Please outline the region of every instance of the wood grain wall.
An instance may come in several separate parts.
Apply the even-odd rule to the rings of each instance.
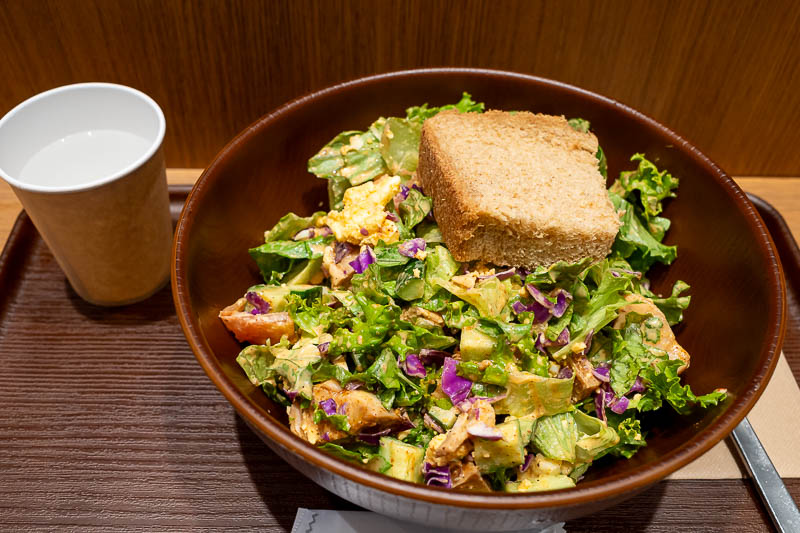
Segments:
[[[168,120],[166,147],[168,166],[203,167],[231,137],[255,119],[289,99],[333,83],[373,73],[424,66],[467,66],[505,69],[554,78],[613,97],[656,118],[688,138],[731,173],[741,175],[800,175],[800,7],[797,1],[666,1],[544,1],[328,0],[324,1],[186,0],[6,0],[0,3],[0,24],[4,34],[0,54],[0,114],[37,92],[66,83],[99,80],[129,84],[150,94],[162,105]]]

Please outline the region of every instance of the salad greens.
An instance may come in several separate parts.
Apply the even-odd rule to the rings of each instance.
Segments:
[[[690,361],[671,330],[690,303],[689,284],[679,280],[666,297],[651,293],[645,272],[656,263],[668,265],[677,257],[677,248],[663,243],[671,222],[662,216],[664,201],[675,196],[679,180],[638,153],[630,159],[639,166],[621,173],[607,193],[622,222],[610,254],[599,262],[589,259],[527,269],[511,266],[457,263],[451,255],[432,216],[433,201],[415,182],[422,122],[445,109],[478,114],[485,108],[465,93],[457,104],[437,108],[424,105],[407,109],[405,117],[379,118],[364,131],[341,132],[308,161],[308,171],[328,181],[331,211],[300,217],[290,212],[265,234],[264,243],[249,252],[265,280],[220,314],[227,327],[246,345],[236,359],[250,381],[287,409],[292,432],[340,458],[406,481],[466,490],[536,491],[569,488],[581,479],[589,466],[606,455],[629,458],[647,443],[641,414],[667,405],[681,414],[720,403],[727,397],[723,389],[697,396],[679,377]],[[572,118],[570,126],[588,133],[590,122]],[[605,176],[605,155],[597,150],[598,167]],[[348,222],[369,219],[372,230]]]

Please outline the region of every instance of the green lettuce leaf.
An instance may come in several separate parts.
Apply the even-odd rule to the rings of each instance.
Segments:
[[[419,106],[411,107],[406,110],[408,120],[421,122],[437,114],[442,111],[450,109],[455,109],[462,113],[467,112],[475,112],[479,113],[483,112],[485,107],[483,103],[479,103],[474,101],[469,93],[464,92],[461,99],[458,103],[437,107],[430,107],[426,104]]]
[[[361,466],[366,466],[372,470],[382,473],[390,469],[392,465],[382,457],[377,446],[369,446],[365,444],[347,444],[346,447],[342,445],[331,443],[325,443],[317,447],[328,453],[341,459],[359,464]]]
[[[266,283],[271,284],[278,284],[292,271],[299,267],[304,260],[317,259],[322,258],[322,248],[333,240],[332,236],[318,237],[304,241],[291,241],[284,240],[270,241],[258,247],[248,250],[251,256],[258,266]]]
[[[576,443],[576,457],[578,462],[585,463],[590,462],[603,455],[620,442],[620,438],[615,430],[602,421],[581,411],[577,410],[570,413],[575,419],[578,435],[578,439]]]
[[[545,457],[555,460],[566,461],[572,463],[576,462],[576,447],[578,439],[578,428],[572,413],[565,412],[549,416],[545,416],[537,419],[537,423],[533,434],[532,443]]]
[[[331,209],[342,209],[344,192],[349,188],[367,182],[387,172],[387,168],[381,153],[381,138],[385,119],[381,118],[370,126],[366,132],[352,131],[341,132],[308,161],[308,171],[320,178],[325,178],[329,180],[329,201]]]
[[[638,214],[632,204],[616,194],[610,192],[609,197],[617,212],[623,212],[620,229],[612,246],[612,253],[627,260],[634,269],[645,273],[656,261],[665,264],[670,264],[677,256],[677,246],[669,246],[662,244],[658,237],[659,233],[655,234],[648,230],[646,224]],[[663,237],[663,226],[657,226],[661,237]]]
[[[295,214],[290,212],[282,217],[273,228],[265,232],[265,242],[280,241],[290,240],[298,232],[304,229],[315,226],[318,219],[327,214],[324,212],[315,212],[309,217],[300,217]]]
[[[474,287],[468,289],[461,286],[448,280],[438,280],[438,285],[457,297],[473,305],[483,317],[495,317],[499,316],[505,307],[510,296],[510,292],[508,284],[494,277],[486,279],[478,281]]]
[[[727,398],[727,392],[721,388],[704,395],[696,396],[691,390],[689,385],[681,385],[680,377],[676,371],[685,363],[677,360],[663,360],[650,367],[642,369],[642,376],[648,388],[648,394],[656,393],[680,414],[689,414],[695,405],[705,408],[719,404]]]
[[[651,298],[654,303],[664,314],[667,319],[670,326],[680,323],[683,319],[683,312],[689,305],[691,300],[691,296],[687,295],[682,296],[680,295],[691,288],[685,281],[677,280],[673,286],[670,296],[661,298],[647,291],[646,292],[650,294],[641,293]]]
[[[418,189],[410,189],[407,197],[399,205],[399,212],[403,225],[409,230],[424,220],[432,208],[433,203],[431,198],[422,194]]]
[[[380,152],[390,175],[410,176],[417,168],[419,153],[419,147],[422,123],[417,121],[393,117],[386,120],[382,133]]]
[[[631,161],[639,161],[638,168],[632,171],[621,172],[619,177],[609,190],[629,201],[634,202],[638,201],[647,223],[663,211],[662,200],[677,196],[674,192],[680,181],[665,170],[659,171],[655,165],[645,158],[644,154],[637,153],[631,157]]]
[[[573,378],[565,379],[547,378],[523,371],[511,371],[508,376],[507,389],[507,397],[495,403],[494,407],[497,414],[509,414],[516,417],[521,417],[531,414],[538,417],[560,413],[571,409],[571,397],[573,385]]]

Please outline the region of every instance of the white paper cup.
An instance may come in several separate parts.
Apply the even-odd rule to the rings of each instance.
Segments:
[[[165,131],[165,119],[159,106],[147,95],[129,87],[105,83],[82,83],[57,88],[37,95],[18,105],[0,120],[0,176],[9,183],[58,262],[75,291],[88,302],[99,305],[122,305],[148,298],[168,281],[172,230],[162,144]]]

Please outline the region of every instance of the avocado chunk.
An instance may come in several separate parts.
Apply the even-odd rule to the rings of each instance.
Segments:
[[[505,488],[505,492],[529,492],[557,490],[574,487],[576,482],[570,477],[563,475],[552,475],[550,476],[540,476],[533,478],[520,481],[506,483]]]
[[[484,475],[498,470],[520,465],[524,463],[525,452],[519,420],[511,420],[496,426],[503,436],[502,439],[494,441],[485,439],[477,438],[473,440],[474,447],[473,456],[479,471]]]
[[[423,448],[405,443],[397,439],[389,437],[381,437],[380,442],[379,453],[391,466],[383,473],[395,478],[416,483],[422,483],[423,479],[422,468],[425,452]]]
[[[476,326],[465,326],[461,332],[460,349],[462,361],[481,361],[490,359],[495,347],[495,339],[479,330]]]
[[[445,429],[450,429],[454,425],[459,413],[458,409],[455,407],[448,409],[444,409],[434,405],[428,409],[428,414]]]
[[[322,256],[309,259],[302,262],[285,275],[284,283],[291,286],[310,283],[312,279],[320,273],[322,262]]]
[[[523,446],[527,446],[531,440],[536,423],[536,418],[532,415],[525,415],[527,416],[516,418],[518,417],[508,417],[506,421],[514,420],[515,419],[519,421],[522,438],[523,442]]]
[[[566,379],[546,378],[526,371],[516,371],[510,372],[507,384],[508,396],[494,404],[495,414],[509,414],[519,418],[529,414],[537,418],[547,415],[551,415],[567,411],[571,405],[571,397],[573,385],[573,378]],[[462,347],[462,359],[464,354]]]

